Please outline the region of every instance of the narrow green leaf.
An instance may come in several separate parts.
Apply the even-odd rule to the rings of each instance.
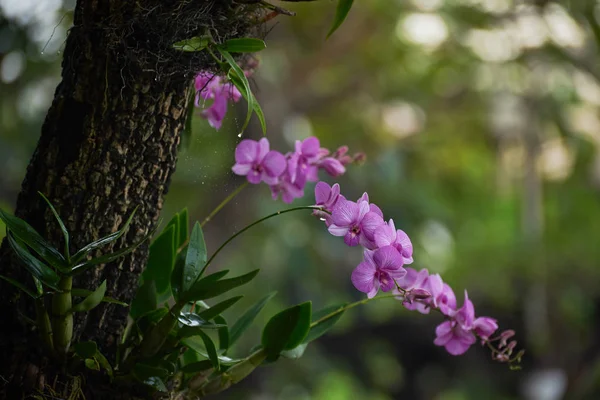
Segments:
[[[180,299],[181,291],[182,293],[181,287],[184,265],[185,267],[185,260],[187,252],[187,246],[185,246],[182,251],[177,254],[174,267],[171,276],[171,288],[174,299],[177,301]]]
[[[249,282],[256,277],[259,271],[259,268],[246,274],[234,278],[218,280],[219,281],[206,281],[210,276],[197,282],[185,295],[186,301],[195,301],[208,299],[217,296]]]
[[[64,223],[57,212],[55,208],[48,198],[41,192],[38,191],[39,195],[43,198],[49,207],[58,223],[61,230],[65,241],[65,245],[64,256],[69,259],[69,244],[70,242],[69,233]]]
[[[218,355],[214,344],[209,336],[203,332],[199,330],[198,336],[200,336],[203,342],[210,361],[215,369],[219,370],[220,363]]]
[[[133,319],[137,319],[143,315],[157,308],[157,293],[155,283],[154,281],[145,281],[142,285],[138,290],[134,299],[132,302],[130,310],[130,315]]]
[[[188,291],[196,281],[197,279],[202,273],[207,260],[207,252],[203,234],[200,224],[197,221],[193,229],[188,246],[185,264],[183,269],[182,282],[181,286],[184,293]]]
[[[202,340],[199,336],[194,336],[192,337],[185,338],[181,340],[182,344],[195,351],[203,357],[205,358],[209,358],[209,356]],[[218,356],[220,364],[229,366],[240,362],[243,359],[234,359],[224,356]]]
[[[69,268],[62,254],[51,245],[32,227],[25,221],[0,209],[0,218],[5,224],[8,230],[12,232],[13,235],[28,246],[40,256],[44,260],[52,266],[63,270]]]
[[[223,312],[232,306],[244,296],[237,296],[223,301],[197,314],[199,317],[205,320],[210,320],[218,316]]]
[[[276,360],[280,353],[284,350],[290,350],[300,345],[307,335],[310,329],[311,313],[311,302],[305,302],[282,311],[270,319],[263,331],[261,343],[267,356],[267,359],[271,361]]]
[[[297,359],[301,357],[304,353],[308,345],[307,343],[303,343],[290,350],[286,350],[281,352],[280,354],[284,357],[290,359]]]
[[[71,308],[70,312],[79,312],[88,311],[94,308],[101,303],[104,297],[106,290],[106,280],[101,283],[99,287],[82,301]]]
[[[228,75],[229,80],[236,86],[242,95],[249,104],[252,104],[253,111],[255,112],[259,120],[262,129],[263,135],[266,135],[266,123],[265,119],[264,114],[260,105],[251,91],[249,94],[244,91],[245,83],[238,77],[236,73],[232,73],[231,69]]]
[[[111,377],[113,376],[113,371],[112,367],[104,355],[97,351],[96,354],[95,358],[102,368],[104,368],[108,375]]]
[[[259,39],[251,38],[238,38],[236,39],[231,39],[222,44],[218,45],[219,49],[232,53],[251,53],[258,52],[266,48],[266,44],[263,40]]]
[[[136,325],[139,331],[144,335],[151,327],[156,325],[169,311],[169,309],[165,307],[147,312],[141,316],[136,319]]]
[[[75,288],[71,290],[72,295],[78,297],[84,297],[88,296],[93,293],[92,291],[85,289],[81,289]],[[128,304],[126,303],[110,297],[106,296],[102,298],[102,302],[103,302],[120,305],[123,306],[128,306]]]
[[[181,313],[178,317],[179,322],[185,326],[180,329],[179,337],[188,337],[194,335],[189,333],[194,331],[186,328],[217,329],[223,327],[223,325],[213,323],[206,320],[202,318],[198,315],[194,313]]]
[[[179,236],[178,238],[179,232],[179,215],[176,213],[166,225],[162,232],[164,232],[172,226],[175,230],[175,240],[174,247],[177,248],[180,246],[179,243]]]
[[[163,293],[168,291],[170,287],[170,279],[176,257],[175,238],[176,234],[174,226],[169,226],[151,243],[149,250],[149,255],[147,265],[142,275],[144,281],[153,280],[156,285],[157,293]]]
[[[194,52],[201,51],[207,47],[210,42],[210,38],[207,36],[199,36],[201,37],[196,36],[188,39],[183,40],[173,43],[172,47],[177,50],[188,52]]]
[[[254,108],[254,97],[252,93],[248,79],[233,58],[230,53],[217,47],[218,50],[225,59],[230,66],[232,71],[229,72],[228,75],[236,75],[239,79],[235,81],[232,81],[245,98],[247,100],[248,106],[247,114],[246,119],[241,130],[243,132],[248,125]],[[241,82],[241,87],[238,87],[238,84],[235,82]]]
[[[200,326],[184,326],[179,329],[177,333],[177,337],[181,338],[185,338],[199,335],[200,333],[206,330],[217,330],[227,326],[219,324],[214,324],[208,322]]]
[[[84,259],[90,252],[106,245],[120,238],[127,230],[132,221],[138,207],[136,207],[120,230],[90,243],[82,248],[73,256],[71,261],[74,264],[78,263]]]
[[[215,316],[214,320],[216,324],[224,325],[223,327],[218,329],[219,345],[219,350],[227,350],[230,346],[230,341],[229,330],[227,322],[222,315],[220,315],[216,317]]]
[[[272,292],[264,297],[251,307],[247,310],[244,313],[235,323],[232,327],[230,331],[230,346],[234,344],[241,336],[252,323],[260,312],[265,306],[268,302],[271,299],[275,296],[277,292]]]
[[[41,294],[37,294],[28,289],[27,287],[16,280],[13,279],[5,276],[4,275],[0,275],[0,279],[2,279],[16,287],[31,297],[35,299],[39,298]]]
[[[95,357],[96,353],[98,352],[98,348],[96,343],[92,341],[87,341],[83,342],[79,342],[74,345],[74,350],[75,354],[76,354],[82,358],[86,359],[87,358],[91,358]]]
[[[189,237],[189,219],[188,212],[187,208],[183,208],[177,215],[178,221],[178,243],[176,247],[178,248],[184,245],[187,241]]]
[[[340,27],[345,20],[349,12],[352,7],[354,0],[338,0],[338,5],[337,3],[336,11],[332,25],[327,35],[327,39]]]
[[[331,329],[340,318],[345,311],[343,309],[346,304],[341,304],[339,305],[327,307],[314,313],[312,317],[312,323],[319,321],[316,325],[312,326],[307,336],[304,340],[304,343],[310,343],[324,334]]]
[[[58,291],[57,285],[60,278],[51,268],[29,253],[24,244],[17,238],[12,236],[12,231],[9,230],[7,237],[9,244],[23,263],[27,270],[36,278],[46,285]]]
[[[203,371],[208,370],[213,368],[213,364],[211,360],[203,360],[197,362],[191,363],[183,366],[182,371],[185,373],[197,373]]]
[[[76,275],[86,271],[87,270],[98,265],[105,264],[111,262],[128,254],[134,251],[142,244],[151,237],[153,232],[151,232],[138,242],[128,247],[124,248],[112,253],[103,255],[92,259],[88,261],[81,263],[73,267],[70,275]]]

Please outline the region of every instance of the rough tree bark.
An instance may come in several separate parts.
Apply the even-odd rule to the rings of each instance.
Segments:
[[[245,11],[231,1],[183,0],[148,0],[141,2],[126,0],[78,0],[73,23],[65,46],[62,79],[42,128],[42,134],[29,166],[16,207],[16,215],[26,220],[60,249],[61,237],[56,225],[37,192],[43,192],[53,203],[72,233],[72,250],[118,229],[134,209],[139,207],[129,231],[113,247],[120,248],[136,243],[155,226],[175,166],[181,131],[188,112],[191,79],[198,70],[214,67],[209,56],[197,54],[179,54],[170,47],[173,41],[198,35],[209,25],[213,37],[226,38],[243,34],[243,28],[233,20]],[[31,327],[24,325],[17,311],[27,312],[28,304],[12,287],[0,280],[0,301],[3,325],[0,331],[0,399],[19,399],[37,391],[77,399],[79,390],[69,387],[69,379],[39,352],[39,341]],[[147,259],[147,244],[127,257],[92,271],[78,279],[73,286],[94,289],[106,278],[108,285],[107,295],[129,303],[135,293],[138,277]],[[128,308],[103,304],[75,323],[75,339],[95,340],[104,354],[111,358],[127,318]],[[105,398],[133,398],[133,394],[116,388],[111,392],[94,383],[102,380],[84,376],[85,385],[80,393],[88,399]],[[0,257],[0,269],[3,274],[30,280],[12,260],[5,242]]]

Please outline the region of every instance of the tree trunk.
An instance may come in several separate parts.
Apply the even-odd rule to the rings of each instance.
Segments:
[[[73,250],[117,230],[137,206],[136,215],[127,233],[112,246],[116,249],[135,244],[155,226],[175,166],[181,131],[187,116],[192,76],[200,70],[214,68],[213,60],[204,53],[181,53],[171,48],[173,42],[202,34],[210,25],[213,37],[226,38],[243,34],[247,27],[242,24],[241,6],[233,7],[231,1],[183,0],[148,0],[141,2],[126,0],[78,0],[73,23],[65,46],[62,78],[43,126],[41,137],[29,165],[18,200],[15,214],[29,223],[59,249],[62,245],[60,231],[38,193],[42,192],[52,201],[71,233]],[[9,285],[0,280],[0,301],[3,325],[0,331],[0,398],[19,399],[35,390],[45,392],[48,385],[55,388],[53,394],[60,398],[79,392],[74,386],[64,390],[52,380],[62,370],[39,352],[39,340],[30,327],[24,325],[18,311],[26,314],[32,306]],[[143,245],[130,255],[76,278],[74,287],[95,289],[103,280],[107,280],[107,295],[129,303],[135,294],[138,279],[147,259],[147,245]],[[126,307],[103,304],[75,321],[75,339],[94,340],[109,360],[114,357],[115,348],[126,322],[128,311]],[[88,398],[134,398],[119,388],[107,393],[93,383],[99,380],[88,376],[82,375],[87,385],[80,390]],[[26,282],[32,281],[12,260],[5,242],[0,257],[0,272]]]

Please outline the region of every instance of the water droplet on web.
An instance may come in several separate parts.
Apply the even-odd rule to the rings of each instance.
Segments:
[[[186,278],[186,282],[187,280],[189,282],[191,279],[190,275],[189,277],[188,275]]]
[[[242,133],[240,133],[237,135],[239,139],[240,138],[242,137]]]
[[[42,52],[39,54],[44,55],[44,51],[40,51]]]
[[[320,221],[326,221],[326,219],[324,218],[319,218]]]

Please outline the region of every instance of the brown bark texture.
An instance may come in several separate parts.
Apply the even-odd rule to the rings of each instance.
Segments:
[[[238,36],[246,29],[232,17],[241,10],[230,1],[176,0],[78,0],[73,24],[65,44],[62,77],[42,128],[41,137],[31,160],[18,199],[15,214],[29,223],[60,250],[63,238],[49,210],[37,192],[42,192],[52,201],[71,233],[71,251],[119,229],[137,206],[136,215],[127,233],[104,252],[135,244],[155,226],[175,167],[180,136],[188,111],[191,80],[198,70],[214,68],[214,62],[204,52],[183,54],[171,48],[172,42],[202,34],[208,26],[216,39]],[[36,392],[52,392],[57,397],[82,393],[88,398],[134,398],[132,394],[118,389],[104,393],[105,388],[91,387],[96,379],[83,375],[82,389],[75,388],[73,380],[61,390],[52,379],[61,377],[61,369],[42,355],[35,329],[25,324],[19,314],[31,312],[31,304],[11,286],[0,280],[0,399],[19,399]],[[73,287],[95,289],[103,280],[107,280],[107,295],[129,303],[135,294],[138,278],[146,262],[148,245],[144,244],[130,255],[77,277]],[[128,308],[104,303],[88,313],[76,315],[74,340],[94,340],[109,360],[114,358],[115,348],[127,320]],[[31,279],[15,261],[4,242],[0,256],[0,273],[30,283]]]

